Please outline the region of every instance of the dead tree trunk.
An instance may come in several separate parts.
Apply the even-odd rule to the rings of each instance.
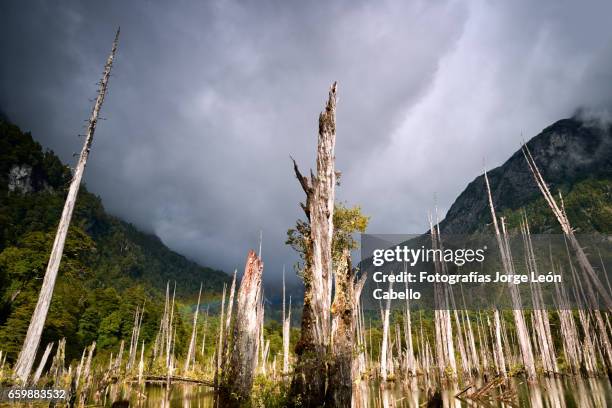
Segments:
[[[495,333],[494,340],[494,348],[493,348],[496,366],[497,368],[497,374],[505,378],[507,374],[506,369],[506,365],[504,352],[502,344],[501,325],[500,314],[498,309],[494,309],[494,326],[495,324],[494,333]]]
[[[367,345],[365,341],[365,332],[363,319],[363,315],[361,307],[360,297],[368,275],[363,271],[359,279],[355,284],[353,296],[353,317],[357,339],[355,343],[357,347],[358,353],[357,358],[353,358],[352,371],[352,377],[354,381],[360,379],[362,373],[366,371],[367,351]]]
[[[197,322],[200,304],[201,295],[202,289],[202,284],[201,282],[198,298],[197,305],[194,314],[192,333],[189,345],[187,356],[185,362],[183,373],[187,373],[192,362],[195,357],[196,340],[197,326]]]
[[[436,339],[436,354],[439,374],[441,378],[455,378],[457,372],[456,365],[454,344],[449,307],[449,289],[447,284],[439,283],[434,283],[434,324]],[[442,250],[442,245],[439,229],[439,223],[434,226],[432,216],[429,217],[430,227],[433,250]],[[434,266],[436,273],[443,274],[447,274],[446,266],[441,259],[435,259]]]
[[[556,374],[558,370],[556,359],[556,355],[550,329],[550,324],[547,311],[544,304],[541,286],[530,282],[530,287],[533,306],[532,314],[534,334],[537,334],[539,341],[533,343],[540,346],[540,356],[544,373],[549,374]],[[523,212],[521,227],[525,251],[525,259],[527,271],[531,274],[539,274],[531,237],[529,225],[526,213]]]
[[[510,284],[508,286],[511,295],[511,299],[513,306],[513,314],[516,327],[517,337],[526,374],[528,381],[534,381],[536,378],[536,371],[532,348],[527,327],[522,310],[522,305],[520,293],[516,285]],[[504,272],[508,275],[514,275],[514,268],[506,229],[504,223],[504,217],[501,218],[501,224],[503,235],[500,231],[487,174],[485,170],[484,176],[490,210],[493,222],[496,238],[500,252]]]
[[[65,353],[65,348],[66,340],[67,339],[63,338],[59,341],[58,345],[55,356],[54,356],[51,367],[49,371],[49,376],[54,379],[54,384],[60,384],[60,379],[64,376]]]
[[[388,357],[387,359],[389,336],[389,325],[390,315],[391,299],[389,298],[386,302],[384,310],[381,310],[383,328],[382,341],[380,355],[380,372],[381,380],[383,384],[387,381],[388,369]],[[389,294],[392,290],[392,285],[393,281],[390,281],[389,286]]]
[[[202,331],[202,338],[201,351],[200,353],[202,357],[204,357],[205,351],[206,341],[206,337],[208,326],[209,305],[207,305],[206,313],[205,313]]]
[[[48,343],[44,353],[40,361],[37,369],[31,381],[31,385],[36,385],[40,378],[42,374],[42,372],[46,364],[48,358],[53,347],[53,342],[49,343]]]
[[[109,56],[106,63],[96,99],[88,124],[85,142],[75,169],[54,241],[37,304],[33,313],[25,339],[14,369],[16,377],[25,384],[30,374],[37,352],[53,293],[55,284],[71,219],[84,171],[91,147],[99,113],[105,97],[112,66],[118,43],[119,34],[118,30]]]
[[[329,384],[327,392],[327,406],[338,407],[349,407],[351,403],[353,378],[352,372],[354,348],[355,326],[354,321],[355,317],[354,308],[355,302],[354,298],[355,294],[354,272],[351,265],[350,251],[345,248],[335,268],[335,292],[332,310],[331,350],[332,356],[329,369]]]
[[[462,286],[460,286],[461,290],[462,302],[463,306],[462,315],[465,322],[464,326],[466,329],[466,342],[469,346],[470,358],[472,366],[472,370],[474,373],[478,373],[481,367],[480,364],[480,359],[476,347],[474,332],[473,331],[468,309],[467,309],[464,295]]]
[[[223,351],[224,339],[224,313],[226,294],[226,284],[224,284],[222,296],[220,317],[219,318],[218,341],[216,352],[216,367],[214,376],[214,380],[215,386],[219,383],[219,376],[221,371],[221,367],[225,357]]]
[[[306,204],[301,204],[309,223],[308,233],[304,234],[305,245],[304,264],[304,283],[305,289],[300,340],[296,346],[295,352],[297,359],[290,391],[290,400],[293,405],[299,404],[305,407],[320,406],[324,403],[326,379],[326,350],[329,343],[329,326],[331,294],[333,216],[336,178],[334,152],[336,131],[335,127],[336,95],[336,82],[331,87],[325,111],[320,114],[317,159],[317,175],[311,174],[310,179],[302,175],[294,160],[294,171],[306,195]]]
[[[223,338],[221,352],[221,361],[223,362],[227,361],[228,357],[228,349],[229,345],[228,342],[230,333],[231,323],[233,316],[233,309],[234,299],[236,287],[236,281],[237,269],[234,272],[232,283],[230,287],[229,296],[225,320],[224,333],[226,333],[225,337]],[[261,242],[260,244],[260,254],[261,252]],[[225,295],[224,297],[224,303],[225,301]],[[223,317],[220,319],[223,320]]]
[[[219,400],[220,406],[227,407],[238,406],[248,400],[250,396],[256,364],[259,338],[259,326],[262,319],[263,309],[259,307],[263,267],[263,263],[251,249],[248,255],[245,270],[238,293],[235,318],[232,326],[230,342],[230,353],[227,365],[222,370],[219,393]]]
[[[290,338],[291,316],[291,297],[290,297],[288,310],[286,312],[286,305],[285,282],[285,270],[283,266],[283,296],[282,305],[283,309],[282,314],[282,333],[283,355],[283,375],[288,374],[289,370],[289,356]]]
[[[138,346],[139,337],[144,313],[144,302],[141,310],[140,307],[137,307],[135,315],[134,324],[130,344],[130,349],[127,366],[128,371],[131,367],[132,368],[135,362]]]

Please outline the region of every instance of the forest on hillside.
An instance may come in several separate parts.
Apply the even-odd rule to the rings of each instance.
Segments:
[[[170,250],[155,236],[141,232],[132,225],[106,213],[101,200],[82,186],[66,242],[58,283],[55,290],[42,342],[47,343],[67,339],[67,359],[80,358],[80,351],[95,340],[100,350],[109,352],[131,333],[136,306],[146,304],[142,336],[148,342],[154,339],[163,306],[164,291],[168,281],[177,282],[177,294],[187,309],[196,296],[201,281],[205,299],[218,299],[224,283],[231,279],[228,274],[201,266]],[[16,360],[35,305],[71,177],[71,170],[51,151],[44,151],[29,133],[24,133],[16,126],[4,120],[0,123],[0,341],[8,362]],[[179,331],[187,330],[179,317]]]

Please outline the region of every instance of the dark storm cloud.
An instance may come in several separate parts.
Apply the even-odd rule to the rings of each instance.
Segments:
[[[258,245],[259,230],[263,230],[263,252],[268,282],[278,278],[283,263],[290,267],[296,257],[284,244],[285,232],[301,214],[297,203],[304,198],[290,168],[289,154],[293,155],[304,170],[313,165],[318,117],[331,82],[339,80],[337,159],[343,182],[338,194],[341,200],[360,204],[371,217],[372,232],[422,232],[436,192],[439,206],[446,209],[465,184],[481,171],[483,157],[490,166],[499,164],[519,145],[521,131],[528,136],[583,105],[606,106],[610,99],[611,46],[610,7],[603,2],[585,6],[569,2],[332,2],[181,2],[8,2],[0,6],[3,63],[0,67],[0,109],[71,164],[71,153],[80,149],[79,134],[116,27],[121,24],[122,35],[110,90],[102,115],[109,119],[100,123],[86,177],[88,188],[101,196],[108,210],[159,236],[167,245],[204,264],[229,270],[242,267],[247,249]]]

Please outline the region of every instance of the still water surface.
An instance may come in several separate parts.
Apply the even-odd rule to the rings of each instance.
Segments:
[[[524,407],[547,408],[601,408],[612,407],[612,388],[607,378],[594,378],[586,379],[569,377],[557,379],[547,378],[534,385],[529,385],[519,379],[511,379],[512,396],[511,403],[498,401],[493,394],[488,400],[477,402],[468,399],[462,400],[454,397],[461,390],[458,386],[447,388],[442,391],[443,406],[450,408],[477,407]],[[164,386],[148,385],[145,389],[143,398],[137,387],[124,387],[113,389],[106,402],[106,406],[110,406],[112,401],[119,399],[129,399],[131,407],[152,408],[210,408],[214,407],[214,397],[210,387],[191,385],[173,385],[168,393]],[[426,392],[415,380],[412,384],[391,386],[384,390],[374,383],[362,383],[359,397],[363,402],[361,406],[371,408],[385,407],[418,408],[427,400]]]

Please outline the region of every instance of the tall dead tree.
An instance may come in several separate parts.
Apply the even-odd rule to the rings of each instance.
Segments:
[[[365,334],[363,312],[361,305],[360,297],[368,275],[362,271],[360,278],[356,283],[354,288],[353,299],[354,303],[353,307],[355,330],[357,338],[355,343],[358,354],[356,358],[353,359],[353,372],[352,374],[353,380],[358,380],[361,376],[362,373],[366,371],[367,351],[367,346],[365,338]]]
[[[349,249],[345,247],[335,266],[335,292],[332,307],[331,358],[329,370],[329,384],[327,392],[328,405],[335,407],[346,407],[351,406],[353,375],[353,362],[355,334],[355,323],[356,313],[354,313],[355,301],[355,291],[354,270],[352,269]]]
[[[530,282],[530,287],[533,306],[532,314],[534,334],[537,334],[539,342],[534,342],[534,345],[539,345],[543,371],[548,374],[556,374],[558,370],[554,345],[550,328],[550,322],[548,317],[548,313],[545,307],[542,293],[541,286]],[[521,231],[524,243],[526,268],[529,274],[539,275],[536,257],[533,247],[527,215],[523,212],[521,224]]]
[[[406,297],[406,304],[404,312],[404,339],[406,346],[406,356],[405,360],[404,369],[406,377],[416,375],[416,362],[414,356],[414,349],[412,335],[411,315],[409,299]],[[408,282],[405,282],[405,287],[407,293],[408,291]],[[407,265],[405,265],[405,270],[407,270]]]
[[[320,114],[317,156],[317,172],[309,177],[302,176],[294,160],[294,172],[306,195],[306,203],[301,205],[308,221],[304,234],[304,267],[303,274],[305,290],[300,339],[295,348],[297,359],[290,391],[290,403],[307,407],[312,406],[320,406],[324,403],[326,380],[326,350],[329,343],[330,332],[329,327],[331,295],[333,218],[336,179],[334,154],[336,131],[336,100],[337,86],[335,82],[330,89],[325,111]]]
[[[385,309],[381,309],[382,325],[383,323],[382,330],[383,330],[382,337],[382,341],[380,351],[380,374],[381,380],[383,384],[387,381],[388,371],[388,357],[387,357],[389,346],[388,348],[389,336],[389,327],[390,315],[391,301],[390,296],[386,301]],[[392,290],[393,281],[390,280],[389,285],[389,294]]]
[[[518,342],[525,370],[526,376],[529,381],[534,381],[536,377],[535,363],[527,325],[524,318],[520,293],[516,285],[509,283],[508,288],[510,292],[513,310],[512,310],[516,328]],[[496,238],[500,252],[502,264],[505,274],[510,275],[515,275],[514,266],[510,249],[507,232],[505,226],[503,216],[501,219],[501,234],[493,201],[489,182],[486,170],[484,176],[488,200]]]
[[[215,352],[216,356],[216,367],[214,377],[215,386],[219,381],[219,375],[221,371],[221,367],[224,360],[223,348],[224,340],[224,313],[226,294],[226,284],[224,284],[222,295],[221,306],[221,310],[219,320],[218,337],[218,341],[217,348]]]
[[[202,288],[202,283],[201,283],[199,291],[198,299],[196,308],[194,314],[192,332],[187,355],[185,362],[183,373],[187,373],[192,362],[195,358],[196,350],[195,351],[196,345],[197,321],[200,305],[201,296]]]
[[[286,311],[286,304],[285,281],[285,269],[283,266],[283,294],[282,305],[283,309],[282,314],[282,334],[283,356],[283,374],[286,375],[289,371],[289,356],[290,338],[291,316],[291,297],[289,301],[289,307]]]
[[[206,337],[208,326],[209,305],[207,305],[207,307],[204,319],[202,331],[202,340],[201,349],[200,353],[202,357],[204,357],[206,342]]]
[[[129,353],[127,365],[126,370],[132,368],[135,362],[137,352],[138,344],[139,337],[144,313],[144,303],[142,309],[138,306],[137,307],[135,314],[134,324],[131,336]]]
[[[222,339],[221,350],[221,361],[223,362],[227,360],[228,350],[229,345],[228,342],[230,334],[231,323],[233,316],[233,311],[234,299],[236,287],[236,281],[237,269],[234,272],[232,283],[230,287],[229,296],[225,321],[225,327],[223,331],[227,335]],[[260,249],[259,253],[261,253],[261,241],[260,244]],[[225,302],[225,295],[222,300]],[[223,318],[220,319],[223,320]]]
[[[46,364],[48,358],[53,347],[53,342],[49,343],[48,343],[46,348],[40,361],[37,369],[31,381],[31,385],[36,385],[40,378],[42,374],[44,368]]]
[[[455,356],[455,351],[450,312],[449,307],[449,285],[442,283],[434,283],[434,325],[436,340],[436,356],[439,374],[441,378],[447,377],[454,378],[457,372]],[[443,249],[440,236],[439,223],[434,226],[432,216],[429,217],[432,245],[432,249],[435,251]],[[436,258],[434,261],[434,267],[437,274],[448,274],[445,263],[440,259]]]
[[[54,356],[51,367],[49,371],[49,376],[54,379],[54,384],[59,384],[61,379],[64,374],[65,352],[65,348],[66,340],[67,339],[63,338],[59,341],[58,345],[55,356]]]
[[[232,324],[229,353],[227,364],[222,369],[219,391],[219,400],[220,406],[227,407],[239,406],[248,400],[250,396],[256,367],[260,328],[260,324],[263,319],[263,310],[260,306],[263,263],[254,251],[250,250],[247,257],[245,272],[241,281],[237,296],[236,311]]]
[[[16,378],[25,383],[29,377],[37,352],[47,315],[49,309],[69,227],[86,164],[92,144],[94,134],[99,117],[99,113],[105,98],[113,62],[117,48],[120,30],[117,30],[110,54],[106,62],[102,78],[100,82],[97,95],[88,124],[85,141],[76,165],[52,248],[37,304],[33,313],[25,339],[14,369]]]
[[[499,310],[496,307],[494,310],[494,326],[495,324],[494,333],[493,354],[495,363],[497,370],[497,374],[506,377],[506,365],[504,352],[502,344],[501,323]]]

